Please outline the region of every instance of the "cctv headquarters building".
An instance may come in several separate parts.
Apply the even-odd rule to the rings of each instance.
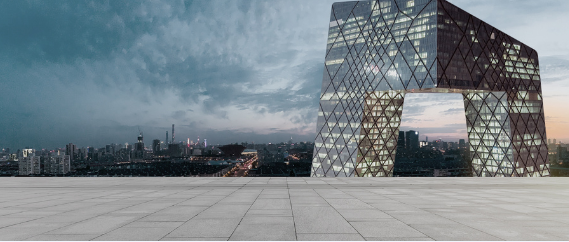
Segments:
[[[445,0],[372,0],[334,3],[332,7],[329,30],[312,168],[312,177],[385,177],[393,175],[401,117],[406,93],[460,93],[463,97],[472,169],[475,176],[488,177],[504,176],[527,177],[549,176],[549,165],[540,77],[537,52],[524,44]]]

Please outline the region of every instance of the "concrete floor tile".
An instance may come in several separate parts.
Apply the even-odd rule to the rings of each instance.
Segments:
[[[195,217],[197,218],[242,218],[247,212],[251,206],[249,205],[239,205],[217,204],[212,206],[201,212]]]
[[[424,234],[409,226],[395,219],[386,219],[381,221],[361,222],[349,222],[363,237],[384,237],[388,238],[395,237],[426,237]]]
[[[11,241],[24,240],[44,233],[50,230],[48,227],[48,229],[44,229],[32,230],[29,228],[13,228],[8,227],[4,228],[0,228],[0,241]]]
[[[337,209],[337,210],[346,220],[350,222],[361,221],[371,221],[394,218],[393,217],[386,213],[382,211],[380,211],[376,209],[367,209],[369,210],[361,209]]]
[[[160,227],[152,228],[148,227],[142,228],[122,227],[117,229],[95,238],[92,240],[101,241],[155,241],[159,240],[164,237],[171,232],[175,228]]]
[[[293,207],[294,220],[296,225],[297,233],[357,233],[357,231],[334,209],[330,207]]]
[[[328,204],[328,202],[326,200],[319,196],[300,196],[298,197],[291,197],[290,200],[293,205],[300,204],[313,203],[317,203]]]
[[[75,178],[37,178],[0,178],[0,240],[89,240],[101,235],[122,239],[133,231],[158,230],[153,234],[162,234],[167,230],[174,230],[161,240],[229,240],[250,239],[361,240],[362,234],[366,240],[460,240],[466,238],[472,240],[569,240],[567,212],[569,205],[569,178],[530,179],[478,178],[307,178]],[[263,227],[265,234],[282,233],[278,236],[262,238],[248,232]],[[40,188],[29,184],[41,184]],[[359,206],[365,209],[353,209]]]
[[[422,211],[422,209],[420,209],[414,206],[400,203],[396,202],[391,202],[393,203],[383,203],[375,204],[377,203],[369,204],[373,207],[382,211]]]
[[[427,237],[393,237],[389,238],[379,237],[367,237],[369,238],[365,238],[365,240],[370,241],[435,241],[431,238]]]
[[[10,208],[4,208],[0,203],[0,217],[6,215],[17,214],[26,211],[25,209],[19,209],[8,207]]]
[[[91,240],[98,236],[99,235],[61,235],[43,234],[39,234],[41,235],[34,236],[25,240],[30,241],[86,241]]]
[[[566,241],[569,240],[569,232],[566,228],[565,226],[557,226],[553,227],[525,227],[533,236],[542,237],[546,237],[550,238],[554,236]]]
[[[195,214],[162,214],[156,213],[158,214],[151,214],[145,217],[141,218],[135,221],[144,222],[185,222],[195,217],[197,215]]]
[[[365,241],[365,239],[359,234],[330,234],[326,233],[328,234],[297,234],[297,239],[300,241]]]
[[[280,216],[248,216],[250,217],[245,217],[241,220],[240,225],[257,225],[261,227],[265,225],[290,225],[294,226],[294,221],[292,216],[288,217]]]
[[[260,198],[255,201],[251,207],[251,209],[256,209],[254,210],[263,209],[286,209],[290,210],[291,208],[291,204],[289,199],[283,199],[279,198],[275,199],[264,199]]]
[[[404,214],[406,215],[400,214],[391,214],[392,217],[406,224],[458,224],[458,223],[452,220],[433,214]]]
[[[373,209],[373,207],[363,202],[358,199],[326,199],[326,200],[330,205],[336,209]]]
[[[292,210],[290,209],[262,209],[258,210],[254,209],[249,209],[246,214],[245,217],[247,217],[252,216],[250,217],[259,216],[292,216]]]
[[[193,219],[185,223],[170,233],[167,237],[209,237],[222,238],[226,237],[230,237],[235,230],[237,226],[241,220],[241,218],[228,218],[222,219],[216,218],[214,219]]]
[[[558,232],[560,231],[555,231],[558,233],[549,233],[538,228],[528,227],[508,226],[504,226],[505,223],[500,226],[492,225],[478,225],[475,229],[504,240],[513,241],[549,241],[562,240]]]
[[[228,238],[210,238],[212,237],[206,238],[202,238],[204,237],[198,238],[180,237],[164,237],[166,238],[162,238],[161,241],[227,241],[230,239]]]
[[[435,212],[433,213],[437,215],[454,221],[458,221],[469,220],[473,221],[487,219],[489,218],[489,215],[482,214],[478,213],[473,213],[468,211],[464,211],[456,210],[452,212]],[[429,211],[433,211],[431,210],[426,210]]]
[[[421,224],[419,225],[410,225],[415,229],[436,240],[455,241],[467,241],[478,240],[493,241],[502,240],[499,238],[472,228],[464,225],[452,225],[444,224],[446,225],[432,224]]]
[[[242,204],[248,205],[252,205],[255,201],[257,197],[258,196],[254,196],[250,197],[228,197],[221,200],[216,204],[237,204],[244,205]]]
[[[38,218],[30,217],[22,217],[4,216],[0,216],[0,228],[6,227],[30,221],[37,219]]]
[[[152,222],[136,221],[131,223],[130,223],[123,226],[123,228],[127,228],[131,227],[136,228],[176,228],[183,224],[183,222]]]
[[[272,195],[277,195],[286,196],[287,199],[289,195],[289,193],[288,189],[266,189],[268,190],[263,190],[260,194],[261,196]]]
[[[47,234],[103,234],[118,228],[135,220],[137,217],[123,216],[100,216],[73,224],[69,226],[52,231]]]
[[[71,225],[71,223],[43,222],[31,221],[19,224],[8,227],[6,228],[15,229],[28,229],[36,232],[37,231],[42,231],[47,232],[53,230],[54,230],[65,227]]]
[[[211,206],[215,204],[224,198],[225,198],[225,196],[203,197],[198,196],[188,200],[177,205],[199,206]]]
[[[177,206],[170,206],[154,213],[155,214],[196,214],[201,212],[208,208],[209,207],[203,206],[181,206],[175,205]]]
[[[246,241],[291,241],[296,240],[295,228],[291,218],[291,223],[285,224],[276,224],[272,223],[268,224],[240,224],[236,229],[229,239],[229,240]]]

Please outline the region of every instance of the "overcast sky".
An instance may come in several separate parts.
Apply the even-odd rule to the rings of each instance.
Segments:
[[[80,146],[101,146],[112,143],[134,143],[140,127],[148,145],[152,139],[162,139],[175,123],[177,140],[207,138],[209,144],[236,142],[282,142],[292,138],[296,141],[314,141],[330,10],[333,1],[252,0],[174,1],[18,1],[0,0],[0,148],[56,148],[71,142]],[[455,4],[536,49],[540,56],[548,137],[569,142],[568,115],[569,71],[569,33],[567,29],[569,0],[504,0],[450,0]],[[466,137],[466,127],[461,96],[454,94],[412,94],[405,101],[402,130],[414,129],[421,131],[421,138],[453,140]]]

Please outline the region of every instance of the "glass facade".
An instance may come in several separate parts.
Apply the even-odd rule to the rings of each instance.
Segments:
[[[312,176],[340,177],[345,176],[392,176],[405,94],[411,92],[463,93],[473,171],[476,176],[549,176],[549,168],[537,52],[527,46],[444,0],[376,0],[370,1],[336,3],[332,6],[322,89],[312,170]]]

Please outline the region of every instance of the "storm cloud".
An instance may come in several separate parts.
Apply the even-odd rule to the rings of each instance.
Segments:
[[[176,123],[176,138],[207,138],[210,144],[236,142],[278,142],[293,138],[298,141],[314,140],[330,10],[333,1],[248,1],[244,0],[192,1],[58,1],[0,1],[0,147],[20,148],[28,146],[35,148],[54,148],[72,142],[80,146],[100,146],[110,143],[135,142],[139,127],[144,132],[145,140],[163,139],[172,123]],[[535,48],[542,47],[549,55],[550,49],[542,39],[558,39],[529,37],[519,29],[548,13],[549,18],[564,19],[560,6],[568,6],[564,0],[541,5],[537,14],[528,15],[527,10],[535,1],[498,2],[454,0],[456,4],[500,28],[511,26],[511,32],[524,34],[520,38]],[[425,111],[421,106],[434,107],[447,101],[425,97],[425,101],[413,107],[412,99],[406,100],[405,115],[418,120],[429,120],[443,111],[457,106],[448,106],[442,110]],[[506,13],[496,10],[494,15],[480,11],[482,5],[496,7],[515,6]],[[525,16],[524,22],[514,23],[506,16]],[[568,54],[568,49],[559,47],[560,54]]]

